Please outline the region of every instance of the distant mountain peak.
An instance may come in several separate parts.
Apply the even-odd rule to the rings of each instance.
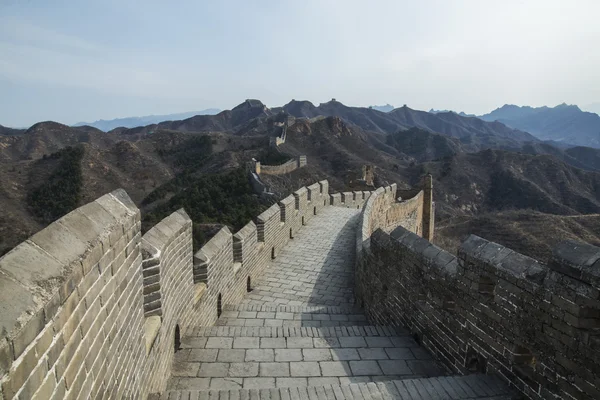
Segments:
[[[256,107],[267,108],[260,100],[256,99],[246,99],[245,101],[232,109],[232,111],[241,109],[246,108],[254,108]]]
[[[478,117],[486,121],[498,121],[514,128],[529,132],[543,140],[550,140],[561,143],[567,144],[588,146],[600,148],[600,117],[595,114],[583,111],[576,105],[562,103],[552,107],[537,107],[510,105],[506,104],[485,115]]]
[[[368,107],[371,109],[372,109],[383,112],[389,112],[393,110],[394,108],[394,106],[387,103],[386,105],[380,106],[375,105],[371,106]]]
[[[221,110],[213,108],[205,109],[206,110],[162,115],[150,115],[135,117],[128,117],[109,120],[100,119],[94,122],[80,122],[72,126],[78,127],[87,125],[101,130],[107,132],[119,127],[128,128],[133,128],[156,124],[166,121],[183,120],[199,115],[213,115],[218,114]]]

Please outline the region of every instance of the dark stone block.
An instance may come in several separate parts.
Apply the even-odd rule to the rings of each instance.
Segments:
[[[582,279],[582,271],[585,270],[590,276],[600,276],[600,269],[592,266],[600,260],[600,248],[586,243],[569,240],[559,243],[553,250],[553,257],[549,265],[554,270],[563,273],[576,279]]]
[[[430,243],[428,247],[423,250],[422,254],[425,259],[430,262],[434,262],[433,261],[436,257],[442,250],[442,249]]]
[[[434,260],[434,266],[440,270],[441,270],[449,263],[453,261],[456,261],[456,257],[455,257],[451,254],[443,250],[438,253],[438,254]]]
[[[399,227],[395,228],[390,234],[391,235],[389,236],[398,241],[402,241],[405,237],[412,233],[400,225]]]
[[[424,239],[425,238],[418,237],[418,239],[413,243],[412,248],[413,251],[419,254],[423,254],[424,250],[428,248],[431,244],[428,240]]]
[[[471,235],[459,246],[458,253],[460,259],[462,254],[472,257],[476,257],[476,256],[481,248],[490,242],[482,238],[475,235]]]

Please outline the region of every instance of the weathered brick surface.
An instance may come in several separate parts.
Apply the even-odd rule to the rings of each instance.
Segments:
[[[2,276],[8,279],[11,297],[2,299],[1,329],[7,336],[2,338],[0,345],[8,342],[9,352],[3,350],[0,374],[3,399],[58,398],[84,398],[96,381],[109,385],[111,377],[92,373],[94,362],[107,362],[111,357],[110,348],[118,343],[126,343],[120,350],[123,355],[143,354],[142,343],[135,339],[141,337],[143,330],[135,328],[142,319],[141,311],[136,317],[128,311],[142,308],[142,283],[139,271],[141,260],[139,248],[140,238],[140,213],[123,191],[115,191],[68,214],[14,249],[0,260]],[[118,321],[132,330],[114,329]],[[113,319],[108,320],[109,310],[116,310]],[[120,315],[130,315],[128,319],[116,320]]]
[[[556,249],[553,261],[547,266],[497,244],[472,235],[460,247],[457,258],[400,226],[389,234],[380,229],[372,234],[369,250],[363,252],[359,261],[362,266],[360,279],[357,283],[369,318],[374,323],[407,326],[426,347],[450,368],[459,374],[480,371],[496,374],[529,398],[600,399],[600,356],[597,337],[600,324],[600,291],[595,277],[599,273],[591,267],[599,258],[600,249],[581,243],[565,242]],[[581,271],[593,271],[588,280]]]
[[[301,155],[294,159],[290,160],[283,164],[279,165],[264,165],[257,162],[255,166],[255,170],[257,174],[274,175],[280,175],[287,174],[293,171],[306,165],[307,163],[307,159],[305,155]]]
[[[145,398],[148,393],[162,391],[170,374],[176,329],[182,335],[194,326],[210,326],[216,321],[219,298],[221,305],[239,303],[246,292],[248,282],[258,278],[289,240],[316,214],[332,204],[327,181],[322,181],[298,191],[266,211],[233,235],[225,227],[196,253],[192,253],[192,223],[183,210],[175,212],[142,236],[139,210],[123,190],[117,190],[72,212],[41,231],[0,259],[0,398],[4,400],[16,398]],[[371,192],[352,192],[335,206],[362,208],[370,197]],[[576,324],[587,325],[589,318],[581,316]],[[390,187],[388,197],[389,205],[394,205],[394,196]],[[394,211],[389,211],[391,219],[398,219]],[[405,213],[404,218],[416,218]]]

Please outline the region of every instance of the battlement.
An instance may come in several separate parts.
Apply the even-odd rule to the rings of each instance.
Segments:
[[[390,232],[379,229],[372,233],[368,247],[360,247],[357,263],[357,294],[370,320],[383,325],[402,325],[408,327],[419,341],[450,369],[457,373],[485,372],[499,375],[529,398],[591,399],[600,397],[600,268],[600,248],[571,241],[560,244],[555,250],[552,262],[546,265],[497,244],[472,235],[462,244],[457,258],[401,226]]]
[[[141,236],[140,211],[123,190],[117,190],[73,211],[50,225],[0,258],[0,399],[91,398],[99,393],[116,398],[145,398],[150,393],[163,391],[170,373],[174,351],[185,332],[195,327],[215,324],[224,304],[237,304],[284,246],[316,215],[330,206],[361,208],[372,198],[371,192],[329,194],[329,182],[324,180],[298,190],[265,211],[233,235],[225,226],[194,255],[192,248],[192,222],[183,209],[176,211]],[[390,206],[394,206],[395,186],[381,189],[388,194]]]
[[[293,171],[306,165],[307,161],[306,155],[301,155],[293,159],[288,161],[280,165],[262,165],[259,160],[254,162],[254,172],[258,175],[264,174],[265,175],[280,175],[287,174]]]

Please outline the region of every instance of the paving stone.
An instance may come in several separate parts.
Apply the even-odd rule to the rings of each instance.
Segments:
[[[280,388],[281,387],[305,387],[309,384],[307,378],[276,378],[276,387]]]
[[[353,375],[382,375],[382,372],[377,362],[375,361],[348,361]]]
[[[208,338],[204,337],[184,337],[181,341],[181,348],[204,348]]]
[[[338,340],[342,348],[354,348],[367,347],[366,341],[363,337],[359,337],[357,336],[355,337],[339,337]]]
[[[286,338],[260,338],[260,348],[286,348]]]
[[[260,376],[269,377],[290,377],[290,368],[289,363],[285,362],[276,362],[272,363],[268,362],[263,362],[265,363],[260,363]]]
[[[246,349],[245,361],[269,362],[274,361],[274,349]]]
[[[392,341],[389,338],[385,337],[365,337],[368,347],[393,347]]]
[[[172,375],[178,377],[196,377],[200,364],[199,363],[185,362],[174,362],[172,369]]]
[[[210,382],[211,378],[202,378],[192,377],[194,378],[187,377],[178,378],[177,384],[175,388],[179,390],[193,390],[208,389],[210,386]]]
[[[324,338],[314,338],[313,341],[313,346],[316,348],[339,348],[340,344],[338,338],[332,337],[326,337]]]
[[[228,377],[226,378],[211,378],[210,383],[210,389],[223,390],[241,389],[243,386],[243,378],[236,378]]]
[[[258,349],[259,347],[259,338],[257,337],[235,337],[233,340],[233,348],[236,349]]]
[[[287,340],[287,347],[288,349],[299,348],[313,348],[313,339],[309,337],[288,337]]]
[[[240,363],[231,363],[229,368],[228,375],[230,377],[249,377],[258,376],[259,367],[259,363],[255,362],[244,362]]]
[[[378,362],[382,370],[385,375],[408,375],[414,372],[409,368],[407,363],[403,360],[379,360]]]
[[[233,342],[233,338],[221,337],[211,337],[207,340],[205,348],[221,348],[228,349],[232,348]]]
[[[332,356],[329,349],[321,348],[323,349],[303,349],[302,352],[304,361],[327,361],[332,360]]]
[[[192,349],[188,357],[187,356],[188,361],[207,362],[212,362],[216,361],[219,350],[217,349]]]
[[[301,349],[275,349],[275,361],[279,362],[292,361],[302,361],[302,356]]]
[[[318,362],[290,362],[290,372],[292,377],[304,377],[321,376],[319,364]]]
[[[202,377],[228,377],[229,363],[202,363],[198,372],[197,376]]]
[[[389,358],[392,359],[398,359],[402,360],[413,359],[415,358],[411,349],[407,348],[386,348],[385,351]]]
[[[335,377],[310,377],[312,378],[308,378],[308,386],[316,386],[335,385],[339,385],[340,383],[339,378]]]
[[[362,360],[383,360],[388,359],[388,356],[384,348],[357,348],[359,355]]]
[[[337,349],[331,349],[330,351],[332,355],[332,359],[336,361],[353,360],[360,360],[360,357],[358,353],[357,349],[351,348],[348,349],[344,348],[341,348]]]
[[[234,362],[255,361],[259,360],[246,360],[246,350],[240,349],[218,349],[218,355],[217,362]],[[205,361],[204,359],[199,361]]]
[[[348,377],[341,376],[343,377],[339,377],[340,383],[340,385],[348,385],[352,384],[361,383],[371,382],[371,378],[368,376],[346,376]]]
[[[243,389],[251,389],[270,388],[275,387],[275,378],[259,377],[254,378],[244,378],[243,385]]]
[[[322,372],[322,376],[344,376],[353,375],[348,363],[349,362],[343,361],[328,361],[324,362],[319,362]]]

